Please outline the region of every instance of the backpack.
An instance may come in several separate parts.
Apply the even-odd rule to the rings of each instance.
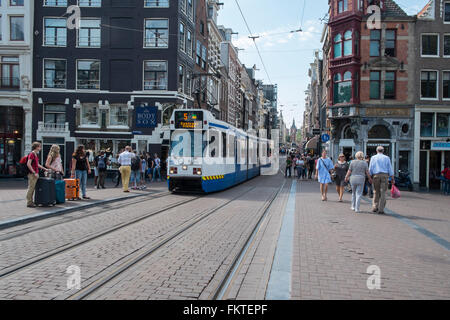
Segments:
[[[103,157],[99,157],[98,159],[98,163],[97,166],[99,170],[104,170],[106,167],[105,158]]]
[[[29,155],[22,157],[20,161],[19,162],[19,174],[22,176],[27,176],[30,172],[27,164]]]
[[[140,158],[136,156],[132,158],[131,165],[131,169],[134,171],[138,171],[140,168]]]

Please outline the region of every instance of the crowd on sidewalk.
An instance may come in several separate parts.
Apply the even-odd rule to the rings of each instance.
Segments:
[[[143,190],[147,188],[146,182],[162,181],[161,169],[163,162],[156,152],[153,157],[148,153],[143,153],[139,154],[129,146],[125,147],[121,152],[114,157],[111,153],[105,150],[101,150],[94,158],[93,167],[89,161],[89,151],[86,151],[84,145],[79,145],[76,149],[72,156],[71,166],[69,175],[71,179],[78,179],[81,192],[82,199],[91,199],[87,195],[87,180],[89,175],[94,171],[94,184],[96,189],[105,189],[105,182],[107,174],[107,169],[113,160],[121,166],[115,176],[116,183],[115,188],[122,182],[123,192],[130,192],[129,187],[134,190]],[[52,146],[47,156],[46,161],[44,166],[39,163],[39,154],[43,146],[38,142],[32,143],[32,151],[20,161],[22,173],[28,177],[28,186],[26,198],[28,207],[36,207],[33,198],[38,180],[40,176],[40,170],[47,177],[57,180],[63,180],[65,175],[60,153],[60,148],[57,144]]]
[[[340,154],[338,160],[334,163],[327,155],[327,151],[324,150],[321,157],[308,155],[292,154],[288,155],[286,160],[285,177],[292,177],[292,170],[297,171],[297,179],[302,180],[315,178],[320,184],[320,190],[323,201],[327,201],[328,185],[333,182],[336,184],[336,190],[339,197],[338,201],[343,202],[344,194],[346,190],[352,193],[351,209],[357,213],[361,212],[360,205],[362,195],[368,195],[373,199],[372,204],[372,212],[382,214],[384,214],[386,203],[386,192],[390,183],[395,187],[395,179],[390,157],[384,155],[384,148],[381,146],[377,146],[377,154],[371,157],[366,155],[360,151],[355,154],[355,158],[351,157],[348,160],[344,154]],[[446,164],[441,176],[444,181],[444,190],[448,190],[450,185],[450,164]]]

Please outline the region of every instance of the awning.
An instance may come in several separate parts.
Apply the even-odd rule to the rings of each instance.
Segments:
[[[306,143],[306,149],[317,149],[318,137],[315,137],[311,139]]]

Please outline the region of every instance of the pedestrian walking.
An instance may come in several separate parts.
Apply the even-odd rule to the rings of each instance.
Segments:
[[[98,156],[94,159],[94,162],[98,172],[98,178],[96,186],[97,189],[101,189],[99,188],[105,189],[105,181],[107,173],[107,167],[109,164],[109,162],[106,156],[104,151],[102,150]]]
[[[86,195],[86,190],[87,178],[88,174],[91,174],[91,170],[87,155],[85,149],[84,145],[79,145],[76,150],[73,154],[72,159],[72,164],[71,177],[79,180],[82,193],[82,199],[91,199]]]
[[[51,170],[52,172],[52,177],[56,180],[60,180],[62,179],[64,175],[64,171],[60,154],[60,147],[55,144],[51,146],[45,165],[46,168]]]
[[[288,172],[289,174],[289,178],[291,178],[291,171],[292,163],[292,159],[290,155],[288,155],[286,161],[285,175],[286,179],[288,176]]]
[[[331,177],[331,172],[333,169],[333,164],[330,158],[327,157],[327,152],[325,149],[322,153],[322,157],[317,160],[316,173],[315,178],[319,181],[320,185],[320,189],[322,197],[322,201],[327,201],[328,184],[332,182]]]
[[[308,161],[309,170],[308,171],[308,179],[312,179],[315,169],[315,157],[310,156],[310,159]]]
[[[153,177],[154,162],[153,158],[152,158],[150,153],[147,153],[147,167],[148,167],[147,171],[147,175],[149,182],[151,182]]]
[[[297,158],[295,165],[296,165],[297,173],[297,179],[300,179],[303,175],[304,169],[305,171],[304,165],[305,163],[303,159],[301,158]]]
[[[130,146],[126,146],[125,151],[120,154],[118,160],[118,161],[120,165],[119,171],[120,170],[123,189],[123,192],[129,192],[129,185],[131,173],[131,162],[135,155],[131,152],[131,148]]]
[[[363,194],[364,196],[369,195],[369,198],[373,198],[373,184],[370,182],[368,177],[366,177],[365,181],[364,190]],[[370,157],[371,156],[367,155],[365,157],[366,164],[367,162],[368,168],[370,165]]]
[[[141,169],[141,160],[136,151],[134,151],[134,157],[132,158],[131,165],[131,182],[133,186],[132,188],[133,190],[137,190],[140,183]]]
[[[161,162],[160,158],[159,158],[157,153],[155,153],[154,156],[154,163],[153,176],[152,181],[158,181],[156,180],[162,181],[161,178]],[[154,178],[157,177],[157,179]]]
[[[358,151],[355,156],[356,160],[353,160],[349,167],[348,171],[345,177],[345,181],[350,182],[352,189],[352,202],[351,209],[357,213],[361,212],[360,211],[360,203],[364,185],[366,177],[371,184],[372,182],[369,171],[369,167],[367,163],[364,159],[364,155],[362,151]]]
[[[345,190],[346,181],[345,180],[346,175],[349,168],[345,155],[341,153],[338,158],[338,160],[334,167],[335,175],[336,190],[339,196],[339,202],[343,202],[343,198]]]
[[[48,169],[44,167],[39,164],[39,159],[38,155],[41,150],[42,146],[39,142],[33,142],[32,146],[32,150],[26,158],[26,163],[28,183],[28,187],[26,196],[27,206],[33,208],[37,206],[33,201],[33,197],[35,190],[36,184],[39,178],[39,168],[47,172],[48,172]]]
[[[371,176],[373,180],[374,194],[372,211],[383,215],[386,203],[386,191],[388,187],[388,180],[391,176],[393,186],[395,184],[394,175],[390,158],[384,154],[384,147],[378,145],[377,150],[377,154],[371,158],[369,170]]]
[[[98,183],[98,178],[99,176],[98,169],[95,163],[95,158],[99,155],[95,156],[94,157],[94,169],[93,167],[94,171],[94,187],[98,189],[97,187]]]

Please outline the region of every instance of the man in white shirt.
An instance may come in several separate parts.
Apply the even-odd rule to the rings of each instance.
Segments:
[[[129,184],[131,173],[131,162],[135,155],[130,151],[132,151],[130,146],[126,146],[125,151],[119,155],[118,162],[120,165],[120,171],[122,180],[123,190],[125,192],[129,192]]]

